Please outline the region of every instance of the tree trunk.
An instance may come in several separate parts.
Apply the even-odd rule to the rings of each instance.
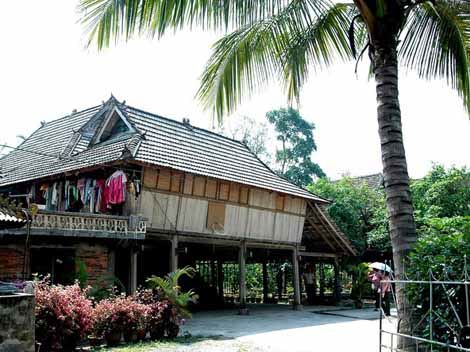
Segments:
[[[384,45],[372,45],[371,54],[374,70],[376,84],[378,121],[386,199],[389,217],[389,223],[395,270],[395,278],[403,279],[404,269],[404,262],[416,239],[416,229],[413,216],[413,212],[405,152],[402,133],[401,114],[398,95],[398,71],[396,41],[388,42]],[[398,314],[401,319],[400,332],[408,335],[410,328],[409,308],[403,288],[397,285]],[[404,341],[399,341],[399,347],[404,347]]]

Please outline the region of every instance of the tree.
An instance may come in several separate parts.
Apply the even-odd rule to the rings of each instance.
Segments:
[[[450,218],[460,216],[470,216],[470,171],[464,167],[460,168],[453,167],[447,170],[441,165],[434,165],[432,169],[424,178],[414,181],[411,186],[414,207],[416,212],[417,224],[420,226],[426,223],[426,220],[432,218],[442,218],[446,217]]]
[[[283,176],[295,184],[304,187],[313,182],[312,176],[322,177],[326,176],[318,164],[312,162],[311,155],[317,148],[313,136],[314,124],[308,122],[301,117],[298,111],[292,108],[269,111],[266,115],[269,122],[274,125],[275,132],[277,133],[277,139],[281,144],[281,149],[276,150],[276,161],[280,168],[278,172]]]
[[[267,141],[268,129],[266,123],[259,123],[254,119],[248,116],[243,116],[240,118],[236,119],[234,123],[229,125],[222,125],[216,130],[220,133],[228,137],[242,142],[260,159],[265,163],[269,163],[271,156],[266,147]]]
[[[289,100],[299,99],[299,94],[312,68],[319,69],[329,65],[335,58],[344,59],[356,58],[356,47],[363,47],[360,57],[367,50],[376,84],[378,129],[381,143],[383,170],[392,244],[397,277],[403,274],[403,261],[417,239],[402,132],[401,115],[398,93],[398,60],[405,67],[416,70],[420,76],[428,79],[436,77],[444,78],[461,96],[465,108],[470,112],[470,76],[469,72],[470,36],[470,4],[465,0],[353,0],[353,3],[339,4],[324,0],[209,0],[187,1],[149,0],[81,0],[83,22],[88,27],[91,42],[95,40],[99,48],[107,47],[112,39],[130,39],[135,33],[161,36],[169,30],[198,25],[210,30],[233,30],[215,43],[213,54],[205,68],[198,96],[207,107],[211,107],[219,118],[235,110],[236,106],[253,91],[276,79],[283,82]],[[404,314],[404,296],[399,292],[399,313]],[[406,321],[401,322],[402,331],[408,331]]]
[[[373,249],[379,251],[388,251],[390,248],[390,240],[386,214],[385,196],[383,190],[369,187],[366,183],[359,183],[349,177],[345,176],[339,180],[334,182],[324,178],[318,180],[313,184],[308,187],[310,191],[332,201],[328,208],[329,214],[341,230],[351,241],[360,254],[364,253],[366,249]]]

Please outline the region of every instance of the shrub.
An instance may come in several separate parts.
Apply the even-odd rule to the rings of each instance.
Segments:
[[[140,330],[145,330],[147,325],[147,320],[149,308],[144,304],[138,302],[132,297],[119,296],[115,298],[105,299],[96,304],[94,311],[94,332],[96,336],[106,336],[107,334],[119,332],[120,333],[131,333]]]
[[[194,277],[196,270],[190,267],[184,267],[186,268],[179,269],[169,274],[163,278],[156,276],[151,277],[147,280],[152,288],[157,289],[162,305],[157,309],[161,309],[162,320],[167,336],[173,338],[177,336],[179,331],[179,326],[183,323],[184,319],[191,316],[191,315],[188,309],[188,304],[197,300],[198,296],[191,290],[186,292],[182,292],[178,282],[179,278],[185,276]]]
[[[87,333],[92,329],[93,323],[93,313],[92,302],[86,296],[87,291],[81,288],[77,283],[68,286],[56,285],[52,285],[46,280],[36,282],[35,289],[36,305],[35,309],[36,321],[36,339],[41,345],[41,350],[54,351],[66,351],[73,350],[79,341],[85,337]]]
[[[430,270],[436,279],[458,281],[463,279],[465,254],[470,260],[470,216],[465,217],[443,218],[427,219],[426,224],[419,229],[420,236],[410,256],[407,271],[410,279],[428,280]],[[449,299],[452,303],[461,321],[466,321],[465,310],[465,293],[463,285],[446,286],[442,285],[434,285],[433,292],[433,337],[442,342],[454,343],[460,328],[458,321],[450,307]],[[429,285],[411,285],[407,286],[408,297],[413,310],[414,331],[415,336],[429,337],[429,316],[428,312],[430,299],[429,290]],[[419,325],[418,322],[423,318],[424,319]]]

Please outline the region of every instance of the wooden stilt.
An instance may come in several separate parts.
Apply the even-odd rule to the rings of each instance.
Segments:
[[[294,301],[293,306],[294,310],[301,310],[302,308],[301,302],[300,285],[300,275],[299,271],[298,254],[298,250],[296,247],[292,252],[293,275],[294,297]]]
[[[248,315],[249,313],[248,309],[246,306],[246,241],[242,240],[240,245],[239,252],[239,271],[240,275],[239,280],[239,288],[240,300],[239,315]]]
[[[170,272],[177,270],[178,266],[178,256],[176,252],[177,251],[178,243],[178,237],[176,234],[172,237],[171,241],[170,256],[170,262],[169,269],[170,267]]]
[[[268,299],[268,293],[269,289],[268,284],[268,276],[267,263],[265,258],[262,263],[263,284],[263,303],[267,303]]]
[[[324,298],[325,290],[325,281],[324,268],[324,264],[323,262],[319,264],[319,270],[320,278],[319,282],[320,286],[320,298],[323,302]]]
[[[131,249],[130,254],[130,293],[133,294],[136,292],[137,288],[137,251],[133,249]]]
[[[223,263],[220,257],[218,260],[217,258],[217,280],[218,292],[219,298],[222,304],[224,301],[224,280]]]
[[[340,302],[341,298],[341,294],[342,290],[340,276],[340,269],[339,264],[337,258],[334,263],[334,298],[336,303]]]

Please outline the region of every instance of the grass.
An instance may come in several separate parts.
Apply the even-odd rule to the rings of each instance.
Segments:
[[[138,352],[161,351],[166,351],[170,352],[179,347],[195,344],[201,342],[210,340],[211,341],[224,340],[225,338],[221,336],[180,336],[175,339],[171,340],[153,341],[136,343],[132,344],[122,345],[115,347],[102,347],[93,349],[93,352]]]

